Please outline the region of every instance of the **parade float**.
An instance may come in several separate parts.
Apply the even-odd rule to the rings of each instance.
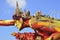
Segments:
[[[25,28],[29,27],[33,29],[35,32],[36,33],[30,33],[32,32],[26,33],[28,32],[22,33],[18,32],[17,34],[17,32],[13,32],[12,34],[16,39],[17,40],[60,40],[60,20],[59,19],[50,17],[51,16],[43,15],[42,16],[41,11],[38,11],[35,15],[31,16],[30,13],[30,11],[26,12],[25,9],[23,13],[23,11],[20,10],[22,9],[19,9],[18,2],[16,2],[16,7],[14,15],[12,16],[13,18],[13,20],[0,20],[0,26],[16,26],[18,29],[20,31]]]

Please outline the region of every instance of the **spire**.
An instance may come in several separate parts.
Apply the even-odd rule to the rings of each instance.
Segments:
[[[16,1],[16,9],[20,11],[21,13],[22,11],[22,10],[19,6],[18,1]]]
[[[18,1],[16,1],[16,6],[15,13],[18,17],[18,15],[20,11],[18,3]]]
[[[16,8],[19,9],[18,1],[16,1]]]

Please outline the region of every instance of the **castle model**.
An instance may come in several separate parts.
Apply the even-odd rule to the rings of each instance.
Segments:
[[[11,17],[14,19],[10,20],[0,20],[0,26],[16,26],[19,31],[20,31],[25,28],[29,27],[33,29],[35,32],[36,33],[29,32],[28,34],[27,32],[23,33],[18,32],[17,34],[17,32],[13,32],[12,34],[16,39],[17,40],[60,40],[60,20],[56,19],[58,18],[53,18],[49,16],[45,15],[42,15],[41,11],[39,11],[36,13],[34,14],[36,15],[31,16],[30,13],[30,11],[25,12],[27,11],[25,10],[23,11],[20,9],[19,8],[18,2],[16,2],[16,7],[14,15]],[[12,40],[13,40],[13,39],[12,38]]]

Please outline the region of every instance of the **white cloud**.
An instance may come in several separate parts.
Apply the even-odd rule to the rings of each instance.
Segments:
[[[25,0],[6,0],[9,5],[13,7],[16,7],[16,1],[18,1],[19,7],[21,8],[25,8],[26,6],[26,1]]]

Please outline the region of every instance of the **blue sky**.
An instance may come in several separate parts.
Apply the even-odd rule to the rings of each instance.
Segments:
[[[30,10],[31,14],[31,15],[35,15],[33,14],[39,10],[43,11],[42,12],[42,14],[51,15],[49,16],[54,17],[60,19],[60,0],[25,0],[26,4],[25,6],[22,6],[26,8],[22,8],[28,10],[26,11]],[[26,28],[21,31],[17,31],[19,30],[14,26],[0,26],[0,40],[15,40],[15,39],[11,34],[11,33],[16,32],[31,32],[29,31],[34,32],[31,28]],[[5,20],[6,20],[10,19],[8,20],[12,19],[12,15],[14,14],[15,8],[15,7],[10,5],[6,0],[0,0],[0,19]],[[9,1],[10,0],[8,0],[8,1]]]

